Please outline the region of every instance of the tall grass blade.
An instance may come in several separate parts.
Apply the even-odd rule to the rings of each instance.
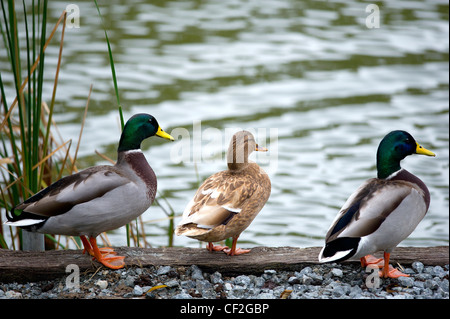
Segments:
[[[61,37],[59,59],[53,86],[53,91],[50,108],[45,112],[47,106],[43,101],[45,58],[45,52],[59,25],[65,18],[64,11],[47,39],[48,18],[47,13],[48,0],[38,1],[37,6],[33,0],[31,6],[22,1],[23,11],[19,9],[16,14],[16,1],[1,1],[0,28],[12,75],[14,80],[13,85],[16,94],[12,103],[8,103],[5,92],[5,87],[0,73],[1,104],[2,118],[0,129],[0,157],[9,160],[1,162],[1,187],[0,208],[10,211],[12,207],[18,204],[51,183],[52,177],[52,163],[56,162],[54,155],[70,141],[56,146],[54,151],[49,153],[48,149],[54,147],[50,143],[55,142],[51,134],[53,107],[55,103],[58,78],[61,62],[64,33],[64,25]],[[19,245],[26,247],[25,240],[26,234],[9,227],[12,249],[16,248],[15,240],[19,237]],[[2,227],[0,227],[0,247],[7,247]],[[23,29],[19,28],[17,15],[23,12]],[[24,30],[25,37],[19,35],[19,30]],[[27,50],[21,55],[21,49]],[[21,56],[26,58],[21,62]],[[64,168],[65,159],[61,168]]]
[[[103,18],[101,14],[99,6],[97,2],[97,0],[94,0],[98,13],[99,16],[101,20],[105,35],[106,43],[107,43],[109,59],[111,68],[112,76],[115,92],[117,103],[119,110],[119,112],[121,124],[122,130],[124,126],[124,121],[121,103],[120,102],[119,93],[116,74],[112,52],[110,42],[107,33]]]

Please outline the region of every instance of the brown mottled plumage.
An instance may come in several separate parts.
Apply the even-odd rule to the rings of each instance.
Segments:
[[[209,250],[223,250],[231,255],[245,253],[249,251],[235,248],[238,237],[250,224],[263,207],[270,196],[271,184],[268,175],[255,163],[248,161],[248,157],[252,151],[267,151],[266,149],[258,147],[252,134],[246,131],[240,131],[233,136],[227,155],[229,169],[215,174],[205,180],[185,209],[182,220],[175,230],[177,235],[183,235],[203,241],[209,242],[208,246]],[[233,248],[212,246],[212,242],[220,241],[233,236]]]

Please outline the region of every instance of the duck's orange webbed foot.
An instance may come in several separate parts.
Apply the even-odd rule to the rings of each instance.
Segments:
[[[230,256],[239,255],[245,254],[250,252],[250,249],[246,249],[236,248],[237,240],[239,236],[235,236],[237,237],[233,237],[232,245],[231,249],[228,248],[223,250],[226,254]]]
[[[96,239],[93,237],[89,237],[89,242],[85,236],[80,236],[83,243],[84,247],[83,253],[87,252],[96,260],[101,263],[105,266],[112,269],[120,269],[124,267],[126,262],[124,262],[125,256],[117,256],[115,251],[111,248],[107,247],[99,248],[96,243]]]
[[[383,278],[394,278],[405,277],[409,277],[409,275],[403,273],[396,268],[395,268],[391,265],[386,266],[388,267],[382,267],[384,268],[380,271],[379,272],[379,276]]]
[[[225,249],[229,249],[229,247],[227,246],[213,245],[213,243],[212,242],[208,242],[207,247],[206,247],[210,252],[215,251],[224,251]]]
[[[111,269],[120,269],[124,267],[125,265],[125,261],[124,263],[125,256],[118,256],[112,255],[114,256],[108,255],[104,256],[103,255],[100,259],[96,258],[97,260],[105,266]]]
[[[367,255],[367,256],[361,258],[361,267],[365,267],[369,265],[374,265],[381,269],[379,272],[379,276],[382,278],[392,278],[405,277],[409,277],[409,275],[403,273],[389,264],[390,257],[390,253],[385,252],[384,255],[384,259],[382,258],[377,258],[371,255]]]
[[[372,255],[368,255],[366,256],[365,256],[360,259],[361,263],[361,267],[366,267],[369,265],[375,265],[379,268],[382,268],[384,265],[384,259],[382,258],[377,258]]]
[[[245,254],[250,252],[252,250],[248,249],[235,248],[233,252],[233,249],[228,249],[223,250],[226,254],[230,256],[239,255]]]

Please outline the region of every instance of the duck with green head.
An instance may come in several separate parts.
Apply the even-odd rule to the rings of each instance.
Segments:
[[[373,178],[366,181],[350,196],[331,225],[326,236],[326,243],[319,255],[319,262],[337,262],[349,259],[360,259],[363,267],[373,263],[382,269],[379,276],[395,278],[406,275],[389,265],[390,252],[402,241],[410,235],[427,213],[430,203],[430,194],[426,185],[417,177],[400,166],[400,161],[409,155],[416,154],[435,156],[435,154],[419,145],[411,135],[404,131],[397,130],[389,133],[381,140],[377,153],[377,178]],[[378,259],[370,255],[378,251],[384,251],[384,259]]]
[[[113,166],[106,165],[91,167],[72,175],[62,178],[15,207],[7,215],[8,220],[6,224],[20,227],[27,230],[42,233],[57,234],[73,236],[80,236],[85,250],[98,261],[109,268],[118,269],[125,265],[123,256],[117,256],[112,248],[98,248],[96,238],[100,233],[118,228],[128,223],[136,218],[149,208],[155,198],[157,186],[157,180],[154,172],[140,149],[141,141],[152,136],[157,136],[173,141],[173,137],[162,130],[154,117],[147,114],[136,114],[128,120],[124,128],[119,142],[117,163]]]

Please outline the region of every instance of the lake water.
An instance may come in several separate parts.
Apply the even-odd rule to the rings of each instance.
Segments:
[[[436,153],[438,157],[410,156],[402,162],[403,167],[420,177],[430,187],[431,204],[428,214],[410,237],[401,244],[408,246],[449,245],[449,46],[448,1],[384,1],[379,8],[379,25],[377,29],[375,11],[365,11],[370,2],[337,0],[333,1],[255,0],[243,1],[108,1],[101,9],[113,50],[121,102],[126,119],[139,111],[154,115],[163,129],[179,138],[174,144],[154,137],[143,143],[143,151],[157,175],[161,203],[167,208],[167,202],[179,216],[198,186],[198,182],[226,167],[224,158],[230,137],[238,128],[253,130],[259,143],[269,148],[270,152],[251,156],[268,171],[272,182],[272,194],[267,204],[247,230],[240,237],[240,246],[320,246],[333,219],[349,195],[366,179],[376,176],[375,157],[378,144],[384,135],[392,130],[401,129],[410,132],[420,144]],[[103,29],[93,1],[77,1],[80,15],[79,28],[67,28],[54,117],[65,140],[77,141],[90,84],[93,89],[79,155],[79,169],[105,162],[93,152],[99,151],[114,159],[120,133],[118,112]],[[168,241],[166,215],[160,207],[152,206],[142,217],[148,242],[153,246],[166,246]],[[47,50],[47,85],[43,100],[50,101],[59,44],[59,32]],[[64,1],[49,1],[49,9],[55,22],[68,3]],[[121,228],[108,235],[114,246],[126,245],[125,230]],[[183,237],[175,237],[174,245],[198,247],[198,241]],[[6,69],[2,42],[1,71],[5,83],[12,83]]]

